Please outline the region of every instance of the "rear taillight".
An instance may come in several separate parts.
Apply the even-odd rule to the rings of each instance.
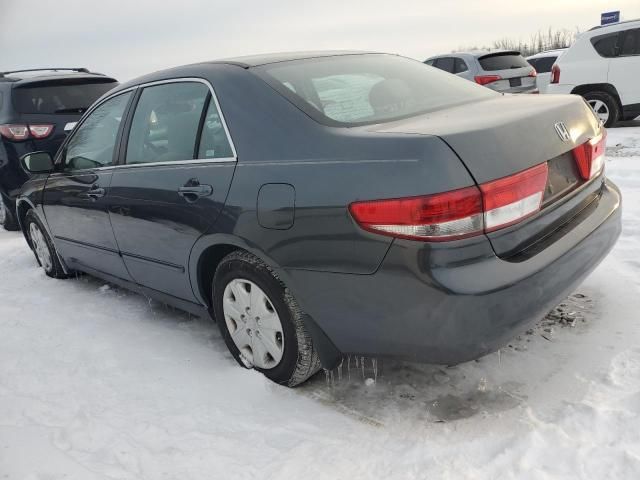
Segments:
[[[29,130],[27,125],[6,124],[4,125],[0,125],[0,134],[6,138],[10,140],[26,140],[29,136]]]
[[[484,207],[485,231],[490,232],[514,224],[539,211],[547,181],[548,171],[547,162],[514,175],[479,185],[483,195]]]
[[[553,64],[551,69],[550,82],[552,84],[558,84],[560,80],[560,69],[558,65],[557,64]]]
[[[580,175],[584,180],[588,180],[598,175],[604,167],[604,156],[606,145],[606,130],[602,129],[602,133],[579,146],[575,147],[572,151],[575,160],[577,164]]]
[[[470,187],[439,194],[405,198],[357,202],[352,203],[349,208],[353,217],[362,228],[374,232],[397,237],[439,241],[461,238],[481,233],[483,228],[482,213],[482,200],[480,190],[476,187]]]
[[[0,135],[1,135],[10,140],[19,141],[28,139],[30,136],[36,139],[43,139],[50,135],[53,131],[54,125],[46,124],[29,125],[15,124],[5,124],[0,126]]]
[[[475,82],[481,85],[486,85],[493,82],[500,80],[502,78],[498,75],[481,75],[479,76],[475,76],[474,78]]]
[[[48,125],[42,124],[40,125],[29,125],[29,130],[31,134],[34,138],[39,139],[45,138],[50,135],[53,130],[54,125]]]
[[[394,199],[354,202],[349,207],[349,211],[357,223],[366,230],[395,237],[431,241],[444,241],[468,237],[496,230],[518,222],[539,211],[548,175],[547,164],[545,163],[514,175],[482,184],[478,187],[472,187],[431,195]]]
[[[537,76],[537,72],[534,67],[534,69],[527,75],[530,77],[535,77]]]

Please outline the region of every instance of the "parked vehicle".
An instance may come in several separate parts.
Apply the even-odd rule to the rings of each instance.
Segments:
[[[556,62],[552,68],[551,81],[546,93],[557,94],[572,93],[582,95],[593,109],[606,127],[614,126],[618,120],[630,120],[640,115],[640,19],[608,25],[595,27],[579,36],[574,43]]]
[[[118,84],[115,79],[99,74],[90,72],[84,68],[56,68],[52,69],[35,69],[4,72],[0,72],[0,223],[6,230],[19,230],[15,212],[15,200],[22,184],[28,179],[28,175],[20,165],[20,157],[31,151],[46,151],[53,155],[86,109],[99,97]]]
[[[536,71],[521,55],[518,51],[497,50],[491,51],[459,52],[427,58],[424,63],[487,87],[501,93],[537,93],[535,83]]]
[[[202,63],[158,72],[121,85],[92,106],[52,160],[48,152],[25,155],[23,165],[35,175],[24,187],[18,202],[19,222],[38,261],[48,275],[60,279],[79,269],[197,314],[213,315],[232,354],[241,365],[258,370],[277,383],[296,386],[320,367],[334,368],[345,354],[392,356],[453,365],[493,351],[542,316],[574,289],[611,249],[620,231],[620,192],[604,175],[605,132],[589,107],[576,96],[553,97],[505,96],[403,57],[381,54],[331,52],[262,55]]]
[[[557,59],[566,49],[557,49],[545,51],[536,54],[528,57],[526,59],[535,69],[537,73],[536,80],[536,87],[541,94],[546,92],[551,79],[551,69],[553,65],[557,60]]]

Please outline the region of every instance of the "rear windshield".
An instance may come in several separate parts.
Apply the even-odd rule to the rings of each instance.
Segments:
[[[58,83],[46,85],[18,87],[13,90],[13,98],[14,106],[18,113],[31,114],[81,113],[85,111],[96,99],[117,85],[116,81],[112,82],[62,84]]]
[[[551,67],[555,62],[557,58],[555,55],[550,57],[542,57],[528,60],[528,63],[534,67],[538,73],[547,73],[551,71]]]
[[[483,70],[488,71],[507,70],[517,68],[528,67],[529,65],[527,61],[519,54],[511,53],[498,53],[496,54],[487,55],[479,58],[479,62]]]
[[[494,92],[416,61],[392,55],[369,54],[365,55],[346,55],[270,64],[252,69],[278,91],[317,121],[330,125],[349,126],[379,123],[394,120],[494,96]]]

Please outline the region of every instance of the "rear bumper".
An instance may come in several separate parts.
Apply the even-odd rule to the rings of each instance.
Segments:
[[[547,94],[571,94],[576,85],[566,84],[553,84],[549,83],[546,87],[543,92]]]
[[[603,185],[602,192],[589,214],[563,231],[559,239],[530,259],[516,263],[497,258],[485,238],[472,245],[451,243],[445,247],[409,241],[395,240],[377,273],[369,275],[355,275],[289,270],[293,290],[301,305],[341,352],[398,357],[440,364],[453,364],[477,358],[500,347],[531,324],[539,320],[572,291],[600,262],[615,244],[621,230],[621,196],[616,186],[607,180]]]

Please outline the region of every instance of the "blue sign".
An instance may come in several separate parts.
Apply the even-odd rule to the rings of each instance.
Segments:
[[[606,12],[601,14],[601,25],[606,25],[610,24],[617,23],[620,21],[620,11],[613,11],[611,12]]]

